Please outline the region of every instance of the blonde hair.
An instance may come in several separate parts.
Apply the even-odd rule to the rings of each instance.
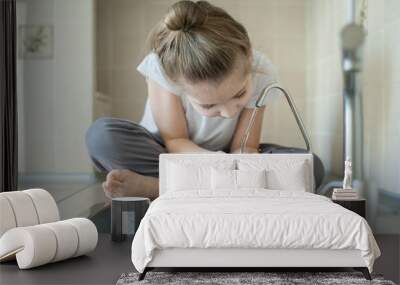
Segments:
[[[190,82],[194,83],[206,80],[214,82],[219,82],[231,72],[240,56],[244,56],[247,63],[244,70],[247,74],[251,68],[251,64],[248,60],[251,50],[250,40],[246,29],[223,9],[210,4],[206,1],[200,1],[194,2],[185,0],[177,2],[170,6],[164,18],[155,26],[150,34],[149,41],[150,49],[158,55],[161,64],[167,76],[173,81],[177,81],[182,78]]]

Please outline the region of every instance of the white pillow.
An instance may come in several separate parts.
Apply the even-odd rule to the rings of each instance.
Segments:
[[[167,191],[177,191],[194,190],[192,189],[201,190],[211,190],[211,168],[220,169],[233,169],[235,165],[234,166],[235,161],[221,161],[215,162],[204,161],[200,163],[193,163],[186,161],[179,161],[175,162],[168,162],[167,176]]]
[[[222,169],[218,169],[212,168],[211,173],[211,179],[212,183],[211,188],[214,190],[218,190],[222,189],[227,190],[238,190],[242,188],[266,188],[266,173],[264,169],[260,170],[238,170]]]
[[[267,178],[265,169],[260,169],[262,170],[236,170],[236,175],[237,187],[240,188],[266,188],[267,186]]]
[[[213,167],[211,170],[211,188],[214,190],[222,189],[229,190],[236,190],[236,170],[230,169],[217,169]]]
[[[308,187],[308,180],[307,169],[307,165],[305,161],[292,165],[292,167],[280,170],[281,169],[271,169],[267,171],[267,182],[268,180],[267,187],[268,189],[277,190],[302,191],[307,191]]]
[[[307,191],[308,189],[312,189],[312,181],[310,181],[310,172],[311,172],[308,161],[303,159],[276,159],[238,159],[238,168],[242,170],[250,170],[265,169],[266,173],[267,189],[277,190],[302,191]]]

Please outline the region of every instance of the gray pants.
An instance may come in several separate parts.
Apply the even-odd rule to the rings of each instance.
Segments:
[[[89,155],[96,169],[101,172],[108,172],[114,169],[128,169],[147,176],[158,177],[159,164],[159,154],[167,152],[164,142],[155,136],[142,126],[137,123],[123,119],[108,117],[103,117],[96,120],[88,129],[85,136],[85,140]],[[263,144],[259,146],[259,153],[297,153],[306,151],[300,148],[287,147],[274,144]],[[321,161],[314,153],[314,173],[316,180],[316,186],[319,185],[324,175],[324,169]]]
[[[143,175],[149,176],[158,177],[158,168],[159,154],[167,152],[164,143],[142,126],[137,123],[123,119],[108,117],[103,117],[96,120],[88,129],[85,136],[85,140],[89,155],[96,169],[101,172],[108,172],[114,169],[128,169]]]

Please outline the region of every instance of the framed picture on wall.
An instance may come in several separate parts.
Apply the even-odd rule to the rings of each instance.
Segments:
[[[33,58],[40,59],[49,59],[53,58],[53,25],[20,25],[18,30],[19,36],[19,57],[25,59]]]

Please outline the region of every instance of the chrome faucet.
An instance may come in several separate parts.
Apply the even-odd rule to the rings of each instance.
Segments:
[[[256,102],[256,106],[253,110],[249,123],[241,140],[240,153],[244,153],[244,150],[251,130],[254,123],[255,117],[258,111],[262,106],[265,99],[270,93],[271,90],[276,89],[280,90],[284,95],[287,101],[296,120],[298,126],[301,132],[306,145],[306,149],[309,154],[311,152],[310,141],[308,136],[306,133],[303,122],[296,108],[293,100],[287,91],[277,84],[273,82],[273,84],[266,86],[261,93]]]

